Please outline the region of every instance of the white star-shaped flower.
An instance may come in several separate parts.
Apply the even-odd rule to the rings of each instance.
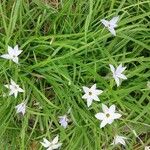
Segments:
[[[115,28],[118,26],[117,23],[119,19],[119,16],[115,16],[117,17],[113,17],[110,21],[108,21],[104,19],[101,20],[101,21],[106,28],[108,28],[108,29],[112,34],[112,35],[116,36]]]
[[[95,117],[100,120],[102,120],[101,125],[100,123],[100,128],[102,128],[107,124],[111,124],[115,119],[119,119],[122,115],[118,113],[115,113],[115,109],[116,109],[115,105],[110,106],[110,107],[109,109],[106,105],[102,104],[102,108],[103,112],[102,114],[101,112],[96,114]]]
[[[62,126],[65,128],[67,128],[69,119],[68,120],[67,115],[63,115],[65,116],[59,116],[59,122],[61,125]]]
[[[128,78],[123,74],[122,75],[123,71],[127,68],[126,67],[122,67],[122,64],[121,64],[115,69],[113,65],[109,64],[111,70],[113,74],[113,77],[118,87],[121,83],[120,79],[124,79],[124,80]]]
[[[52,142],[49,141],[45,138],[43,138],[43,142],[39,142],[48,150],[54,150],[59,148],[62,144],[63,143],[58,143],[58,134],[53,140]]]
[[[17,113],[22,113],[24,116],[26,109],[26,104],[27,103],[23,102],[21,103],[16,106],[15,106]]]
[[[8,47],[8,54],[5,54],[1,55],[2,58],[11,60],[16,63],[18,64],[18,56],[21,54],[22,50],[19,50],[18,45],[17,45],[13,48],[9,46]]]
[[[112,145],[114,145],[121,144],[125,146],[126,145],[125,141],[127,138],[123,136],[116,135],[114,138]]]
[[[150,150],[150,146],[145,146],[145,150]]]
[[[24,90],[23,89],[18,86],[20,85],[17,85],[11,78],[11,84],[9,85],[3,85],[10,90],[9,95],[14,95],[15,97],[16,99],[17,97],[19,92],[24,92]]]
[[[98,95],[99,95],[104,91],[96,89],[96,84],[95,84],[90,88],[83,86],[83,90],[85,93],[82,97],[82,98],[87,100],[87,105],[88,107],[92,104],[93,100],[98,101],[100,101],[98,97]]]

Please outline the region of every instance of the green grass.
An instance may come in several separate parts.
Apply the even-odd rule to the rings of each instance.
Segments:
[[[100,149],[111,150],[115,148],[110,145],[116,133],[128,137],[126,150],[143,150],[144,146],[150,144],[150,89],[147,88],[147,81],[150,80],[150,0],[60,0],[58,5],[47,0],[21,0],[1,0],[0,5],[0,55],[6,53],[8,44],[13,47],[18,44],[23,51],[19,58],[20,66],[1,58],[0,61],[0,94],[1,98],[0,103],[0,150],[42,150],[43,148],[40,143],[44,137],[50,140],[58,134],[60,135],[60,140],[63,144],[61,149],[66,150],[102,150]],[[93,116],[100,111],[102,102],[107,105],[115,104],[123,116],[121,119],[116,121],[102,129],[99,128],[100,122]],[[95,102],[87,109],[86,101],[81,98],[83,94],[82,90],[82,86],[90,86],[97,82],[97,87],[104,91],[100,98],[101,102]],[[111,74],[109,64],[118,65],[122,62],[127,68],[125,73],[129,79],[122,82],[121,86],[117,88]],[[3,93],[8,91],[3,85],[8,84],[11,78],[15,81],[25,90],[25,94],[19,94],[18,98],[10,97],[2,97]],[[117,28],[117,36],[113,37],[103,26],[99,21],[104,18],[109,19],[116,15],[120,16],[119,26]],[[64,115],[71,106],[72,110],[68,117],[71,121],[67,129],[63,129],[58,122],[58,116]],[[27,112],[23,118],[16,114],[15,106],[24,100],[27,100]],[[43,110],[33,104],[39,102]],[[131,130],[135,130],[139,137],[138,139]],[[121,146],[117,146],[116,150],[121,149]],[[139,138],[143,141],[142,143]]]

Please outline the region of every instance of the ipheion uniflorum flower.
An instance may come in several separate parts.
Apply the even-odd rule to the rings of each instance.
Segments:
[[[94,99],[96,101],[100,101],[100,100],[98,96],[104,91],[96,89],[96,84],[95,84],[90,88],[89,88],[85,86],[83,86],[83,90],[85,93],[82,97],[82,98],[87,100],[87,104],[88,108],[92,103]]]
[[[109,108],[104,104],[102,104],[102,108],[103,112],[97,113],[95,116],[96,118],[102,121],[100,125],[100,128],[102,128],[108,124],[111,124],[115,119],[119,119],[122,115],[118,113],[114,112],[116,111],[116,106],[115,105],[111,105]]]
[[[10,83],[12,84],[3,85],[10,90],[9,95],[14,95],[16,99],[17,97],[19,92],[23,92],[25,91],[21,88],[20,88],[18,84],[16,84],[11,78],[11,82]]]
[[[20,62],[18,62],[19,60],[18,56],[21,54],[22,50],[19,50],[18,45],[17,45],[13,48],[9,46],[8,47],[8,53],[6,54],[1,55],[2,58],[11,60],[17,64]]]
[[[110,21],[103,19],[101,21],[106,28],[110,31],[112,35],[116,36],[116,33],[115,28],[118,26],[117,23],[119,19],[119,16],[115,16],[117,17],[113,17]]]
[[[113,77],[118,87],[119,86],[120,86],[122,80],[126,80],[128,78],[122,73],[125,71],[126,67],[123,67],[121,63],[115,70],[115,67],[113,65],[109,64],[112,74],[113,72]]]

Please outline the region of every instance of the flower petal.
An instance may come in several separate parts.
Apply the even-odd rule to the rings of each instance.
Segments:
[[[113,65],[109,64],[111,71],[114,75],[115,72],[115,69]]]
[[[46,138],[43,138],[43,142],[39,142],[46,148],[49,147],[50,143]]]
[[[87,100],[87,104],[88,108],[92,103],[94,101],[90,98],[88,98]]]
[[[101,20],[101,21],[104,26],[107,27],[108,27],[109,23],[110,22],[104,19]]]
[[[98,95],[99,95],[104,92],[101,90],[95,90],[95,94]]]
[[[58,135],[53,139],[52,143],[54,144],[58,143],[58,140],[59,136]]]
[[[9,93],[9,97],[10,96],[14,94],[14,91],[10,91]]]
[[[102,104],[102,109],[105,114],[107,114],[109,111],[108,107],[104,104]]]
[[[49,147],[50,143],[46,138],[45,138],[43,138],[44,143],[48,145]]]
[[[10,55],[8,54],[4,54],[0,56],[1,57],[5,59],[10,59],[8,60],[12,59]]]
[[[62,144],[63,143],[59,143],[54,145],[53,144],[52,149],[58,149]]]
[[[14,49],[12,47],[8,46],[8,53],[11,57],[14,53]]]
[[[115,113],[116,106],[115,105],[111,105],[109,109],[109,113],[111,114]]]
[[[15,91],[14,94],[14,95],[16,99],[18,95],[18,91]]]
[[[114,120],[113,118],[109,118],[108,120],[108,124],[112,124]]]
[[[114,76],[115,81],[117,85],[117,87],[120,86],[120,81],[118,77]]]
[[[93,95],[92,98],[96,101],[100,101],[100,100],[97,95]]]
[[[114,28],[108,27],[109,32],[110,31],[112,35],[116,36],[116,32]]]
[[[103,128],[107,123],[107,121],[105,119],[101,122],[100,127],[101,128]]]
[[[18,88],[19,93],[20,92],[24,92],[25,91],[21,88]]]
[[[3,85],[7,88],[10,89],[10,85],[6,84],[8,85]]]
[[[117,27],[117,23],[119,19],[119,16],[115,16],[117,17],[114,17],[110,20],[110,24],[114,26],[115,27]]]
[[[87,99],[88,97],[87,93],[86,95],[85,93],[82,97],[82,99]]]
[[[122,74],[117,74],[117,78],[118,77],[125,80],[126,79],[128,78],[124,75]]]
[[[125,146],[126,144],[124,139],[120,138],[119,140],[119,144],[120,143]]]
[[[19,47],[18,49],[18,45],[17,44],[14,48],[15,51],[18,51]]]
[[[96,89],[96,84],[95,84],[89,89],[94,93]]]
[[[84,86],[82,87],[84,92],[87,93],[89,92],[89,88]]]
[[[22,52],[22,50],[19,50],[15,52],[16,56],[20,55]]]
[[[105,118],[105,114],[103,113],[97,113],[95,116],[96,118],[100,120],[104,120]]]
[[[118,113],[114,113],[113,116],[114,119],[119,119],[122,115]]]
[[[54,150],[52,149],[54,148],[50,147],[46,150]]]
[[[15,83],[16,82],[11,79],[10,83],[11,81],[11,85],[16,86],[18,85]]]
[[[12,62],[16,62],[14,63],[18,64],[18,57],[14,57],[12,60],[14,61]]]
[[[127,67],[122,67],[122,64],[121,64],[117,67],[116,72],[116,74],[121,74],[126,68]]]

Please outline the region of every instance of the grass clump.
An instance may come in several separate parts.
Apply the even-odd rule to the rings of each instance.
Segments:
[[[128,138],[126,148],[128,150],[132,149],[139,150],[150,144],[150,90],[147,86],[147,83],[150,79],[150,30],[149,26],[150,14],[150,0],[114,0],[110,1],[102,0],[90,0],[86,1],[78,0],[66,0],[62,1],[56,0],[19,0],[15,1],[9,0],[4,0],[0,2],[0,53],[1,55],[6,53],[8,45],[14,47],[17,43],[23,51],[19,56],[19,65],[7,60],[0,58],[0,86],[0,93],[1,97],[0,106],[0,149],[23,150],[38,150],[42,149],[41,142],[43,138],[52,139],[58,134],[62,143],[62,149],[67,150],[98,150],[103,149],[110,150],[114,148],[111,144],[113,139],[116,134],[120,134]],[[98,120],[93,116],[101,110],[102,102],[109,106],[115,104],[122,115],[122,118],[112,124],[100,129]],[[98,88],[104,90],[99,102],[95,102],[88,108],[85,101],[82,98],[82,86],[92,86],[95,82]],[[125,73],[128,79],[122,82],[121,86],[116,87],[109,67],[109,63],[117,66],[121,63],[127,67]],[[10,82],[10,78],[15,81],[26,91],[18,96],[16,100],[13,96],[2,97],[8,90],[3,86]],[[112,36],[99,21],[104,18],[109,19],[119,15],[120,20],[116,29],[116,37]],[[24,116],[17,115],[14,107],[23,101],[27,101],[27,110]],[[58,117],[66,114],[71,107],[71,111],[68,115],[70,122],[66,129],[60,126]],[[121,149],[120,144],[115,149]]]

